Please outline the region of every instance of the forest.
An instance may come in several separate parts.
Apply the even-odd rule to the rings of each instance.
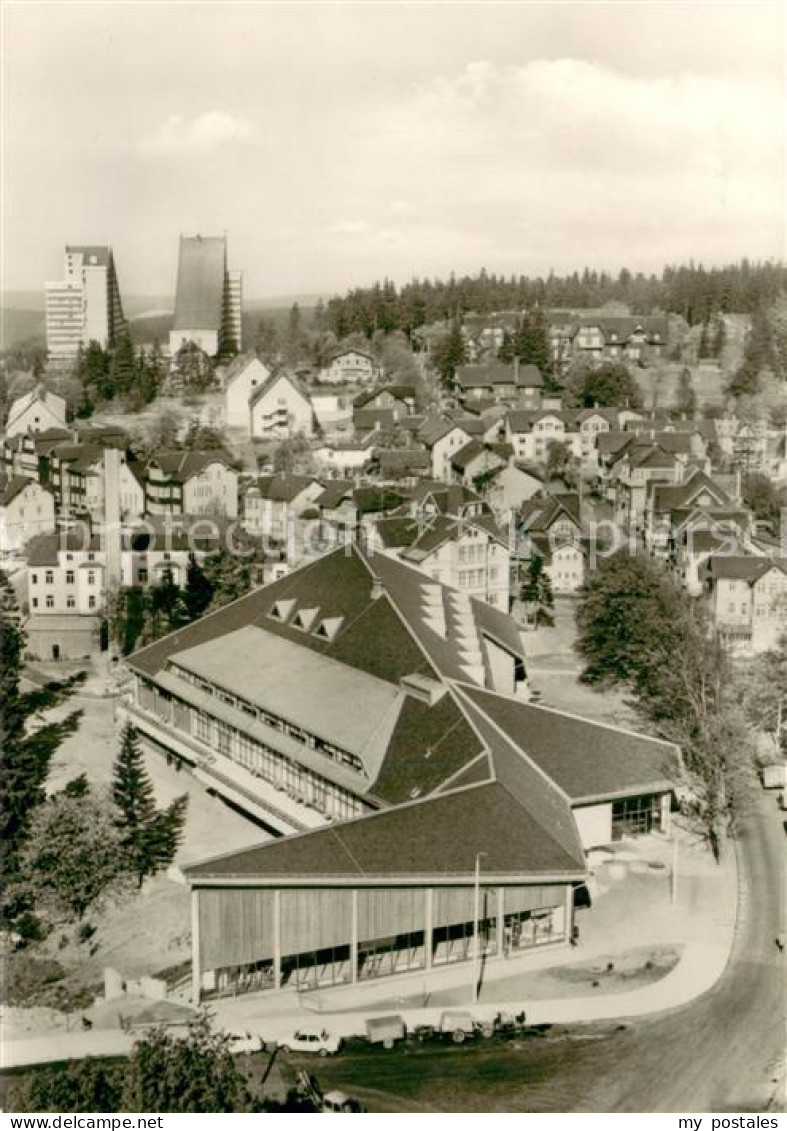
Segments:
[[[345,296],[331,298],[325,306],[325,321],[339,340],[356,331],[370,337],[377,331],[401,330],[410,335],[420,327],[464,316],[468,312],[486,313],[505,310],[524,310],[532,307],[594,309],[612,301],[627,304],[635,314],[649,314],[657,311],[678,314],[691,325],[707,323],[718,313],[754,313],[770,306],[781,291],[787,290],[787,265],[771,262],[754,263],[744,258],[740,263],[710,268],[693,264],[665,267],[660,276],[632,272],[625,268],[616,275],[588,269],[562,276],[551,273],[545,278],[522,275],[506,277],[482,270],[477,275],[458,277],[453,274],[446,280],[415,279],[399,288],[390,280],[351,290]]]

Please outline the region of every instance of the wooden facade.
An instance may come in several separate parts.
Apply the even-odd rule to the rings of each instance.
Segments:
[[[381,949],[408,951],[419,956],[416,964],[389,963],[384,972],[416,968],[429,970],[440,962],[447,934],[458,929],[470,940],[475,932],[475,896],[474,887],[438,885],[375,887],[259,887],[251,885],[193,887],[193,986],[195,1002],[204,988],[217,989],[217,976],[239,988],[280,988],[283,968],[292,969],[298,962],[335,963],[329,981],[353,982],[359,979],[359,957]],[[485,883],[479,888],[479,921],[486,954],[502,956],[511,949],[511,921],[532,915],[549,917],[550,932],[531,935],[536,942],[567,942],[571,931],[572,885],[493,885]],[[265,967],[264,980],[249,980],[246,971]],[[460,957],[470,957],[467,943]],[[360,976],[369,977],[368,965]]]

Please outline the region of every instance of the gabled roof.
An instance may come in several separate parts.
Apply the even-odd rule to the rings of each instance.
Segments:
[[[669,789],[675,778],[679,763],[678,748],[673,744],[562,712],[468,685],[463,691],[524,753],[547,777],[561,788],[573,804],[585,803],[639,790],[643,793]]]
[[[486,451],[484,444],[477,440],[471,440],[454,454],[451,459],[451,465],[460,471],[464,471],[472,462]]]
[[[356,431],[367,433],[375,429],[392,432],[396,429],[396,420],[393,408],[356,408],[353,412],[353,425]]]
[[[525,501],[520,508],[521,527],[529,533],[546,533],[555,522],[562,518],[567,518],[579,529],[581,525],[579,496],[573,492],[559,495],[550,495]]]
[[[288,383],[298,394],[304,401],[310,404],[308,396],[294,375],[284,372],[279,372],[270,376],[263,384],[254,389],[249,399],[250,408],[254,406],[276,386],[279,382],[284,381]]]
[[[422,473],[431,470],[431,457],[429,452],[422,449],[378,449],[377,456],[380,466],[381,474],[399,476]]]
[[[706,576],[714,581],[727,580],[740,580],[753,584],[773,569],[777,569],[781,573],[787,574],[787,560],[743,555],[725,555],[712,555],[705,564]]]
[[[348,480],[332,480],[325,484],[322,493],[314,499],[314,505],[322,510],[331,510],[335,508],[348,498],[353,499],[354,483]]]
[[[240,376],[244,373],[249,366],[256,363],[269,375],[270,371],[267,365],[259,359],[254,351],[248,351],[233,358],[224,370],[224,385],[226,389]]]
[[[9,410],[7,427],[11,425],[16,418],[31,407],[38,401],[65,422],[66,414],[66,403],[65,399],[47,389],[43,385],[39,385],[11,402]]]
[[[482,850],[484,878],[497,876],[579,878],[585,873],[582,855],[567,852],[533,816],[500,784],[492,782],[437,796],[297,836],[289,837],[184,868],[185,874],[193,883],[209,877],[274,879],[308,875],[313,879],[422,877],[473,878],[476,856]]]
[[[373,390],[361,393],[354,399],[353,404],[355,408],[363,408],[382,394],[386,393],[405,404],[410,400],[414,399],[415,395],[415,390],[413,386],[396,384],[391,383],[380,386]]]
[[[319,480],[313,476],[299,475],[283,472],[275,474],[258,477],[253,485],[259,492],[262,497],[277,502],[292,502],[313,484],[319,484]]]
[[[195,450],[185,451],[165,451],[157,454],[150,459],[148,466],[156,466],[173,480],[183,483],[194,476],[199,474],[207,467],[218,462],[232,471],[232,466],[229,456],[219,448],[200,451]]]
[[[6,506],[10,504],[15,498],[31,486],[38,488],[38,484],[36,480],[29,479],[22,477],[14,476],[4,485],[0,501],[1,505]]]
[[[683,483],[676,485],[654,484],[648,488],[652,493],[654,511],[661,512],[687,508],[703,491],[709,493],[716,501],[719,506],[729,507],[732,501],[726,492],[707,475],[698,469]]]

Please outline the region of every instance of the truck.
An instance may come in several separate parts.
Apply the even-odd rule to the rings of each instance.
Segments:
[[[388,1015],[380,1017],[367,1019],[366,1024],[367,1037],[370,1043],[382,1044],[385,1049],[392,1049],[396,1042],[406,1040],[406,1027],[403,1018],[398,1015]]]

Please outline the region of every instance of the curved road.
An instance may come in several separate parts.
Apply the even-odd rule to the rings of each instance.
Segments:
[[[491,1042],[472,1047],[423,1046],[376,1056],[374,1051],[351,1051],[317,1069],[322,1086],[354,1091],[375,1112],[411,1110],[502,1112],[550,1111],[651,1112],[680,1113],[779,1110],[777,1076],[785,1048],[785,956],[778,951],[774,939],[783,926],[784,819],[773,794],[761,797],[741,832],[739,847],[741,895],[735,940],[727,969],[717,984],[694,1002],[651,1019],[637,1018],[624,1025],[589,1026],[514,1044]]]

